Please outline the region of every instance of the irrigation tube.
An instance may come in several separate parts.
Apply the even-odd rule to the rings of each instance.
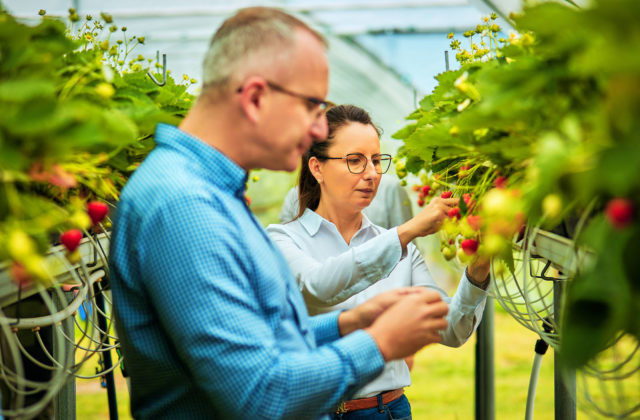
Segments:
[[[527,399],[526,409],[525,420],[532,420],[533,418],[534,405],[538,379],[543,355],[536,353],[534,359],[529,385]]]
[[[543,355],[547,352],[549,344],[542,339],[537,339],[535,346],[535,354],[530,379],[527,398],[525,420],[533,420],[533,416],[536,390]]]

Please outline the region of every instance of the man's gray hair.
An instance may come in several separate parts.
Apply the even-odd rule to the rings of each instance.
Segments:
[[[224,22],[214,35],[204,59],[203,68],[203,90],[213,89],[220,90],[227,86],[233,75],[240,75],[243,68],[258,56],[267,54],[271,57],[281,54],[285,56],[292,52],[292,48],[295,44],[296,30],[304,30],[314,35],[324,46],[328,45],[323,37],[300,20],[278,9],[263,7],[243,8]]]

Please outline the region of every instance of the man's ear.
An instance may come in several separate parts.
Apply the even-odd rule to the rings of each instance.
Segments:
[[[314,156],[313,156],[309,158],[308,165],[311,173],[318,182],[318,183],[322,183],[323,179],[321,162]]]
[[[241,87],[239,89],[240,101],[241,107],[244,113],[251,122],[255,123],[260,120],[261,113],[264,108],[266,98],[265,97],[265,93],[268,87],[265,80],[261,77],[257,76],[252,76],[245,80]]]

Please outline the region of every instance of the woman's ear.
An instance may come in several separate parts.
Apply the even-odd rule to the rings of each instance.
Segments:
[[[311,173],[317,181],[318,183],[322,183],[323,179],[322,172],[322,166],[320,161],[315,156],[311,156],[313,157],[310,157],[308,163],[309,169]]]

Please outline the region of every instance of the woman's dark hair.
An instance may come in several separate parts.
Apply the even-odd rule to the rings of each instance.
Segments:
[[[311,147],[302,157],[301,168],[298,182],[299,210],[296,218],[300,218],[306,209],[316,210],[319,204],[321,193],[320,186],[312,174],[309,167],[309,159],[314,156],[320,161],[327,161],[327,151],[332,144],[336,132],[341,128],[351,123],[358,123],[372,126],[380,137],[381,131],[372,121],[370,115],[363,109],[353,105],[339,105],[329,109],[326,113],[328,124],[328,138],[324,141],[314,142]]]

